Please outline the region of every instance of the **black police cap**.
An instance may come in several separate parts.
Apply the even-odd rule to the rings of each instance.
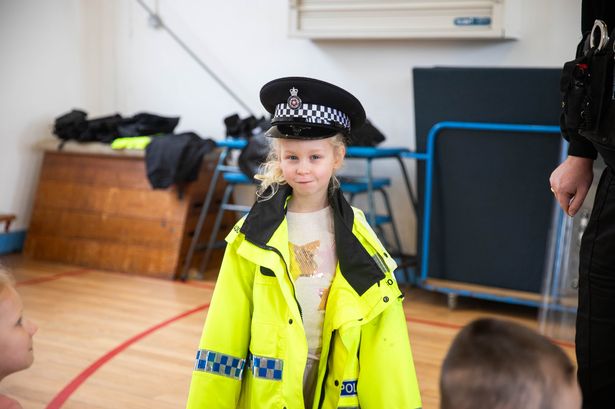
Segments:
[[[262,104],[272,116],[272,128],[267,132],[267,136],[283,138],[302,139],[321,139],[341,133],[348,137],[352,128],[356,129],[362,126],[366,117],[364,109],[358,99],[343,89],[334,85],[320,80],[303,77],[285,77],[271,81],[263,86],[260,92],[260,99]]]

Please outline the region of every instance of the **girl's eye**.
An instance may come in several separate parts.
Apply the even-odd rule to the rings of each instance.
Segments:
[[[16,325],[17,326],[21,326],[23,321],[23,317],[20,317],[17,322]]]
[[[319,155],[312,155],[311,158],[312,160],[316,160],[321,158],[321,156]]]

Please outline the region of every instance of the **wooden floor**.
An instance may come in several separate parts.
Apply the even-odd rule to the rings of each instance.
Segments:
[[[184,408],[195,351],[214,286],[214,280],[182,283],[93,270],[72,266],[29,261],[17,256],[0,257],[0,262],[8,266],[16,278],[25,306],[25,314],[38,324],[39,330],[34,341],[35,361],[30,369],[7,377],[0,385],[0,392],[18,399],[25,409],[50,408],[128,408],[133,409]],[[408,291],[405,304],[409,332],[425,409],[437,409],[439,404],[437,387],[440,365],[451,340],[461,326],[480,316],[508,317],[536,329],[536,309],[506,305],[476,300],[460,299],[456,310],[449,310],[443,295],[413,289]],[[557,342],[573,357],[573,347],[571,343]]]

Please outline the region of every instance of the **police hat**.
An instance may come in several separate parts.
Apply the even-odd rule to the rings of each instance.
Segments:
[[[365,121],[365,112],[359,100],[343,89],[332,84],[315,79],[302,77],[286,77],[271,81],[263,86],[260,92],[260,99],[263,106],[272,114],[271,129],[265,134],[271,137],[301,139],[322,139],[341,133],[348,137],[351,130],[359,128]]]

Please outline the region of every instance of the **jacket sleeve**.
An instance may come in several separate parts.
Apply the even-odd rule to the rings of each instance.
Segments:
[[[563,134],[565,138],[569,141],[568,152],[568,156],[575,156],[587,158],[596,159],[597,157],[597,152],[595,148],[591,142],[582,136],[577,133],[573,131],[569,131],[568,134]]]
[[[252,291],[254,276],[254,265],[236,254],[240,239],[239,239],[228,244],[226,249],[200,342],[190,387],[187,408],[192,409],[232,409],[236,408],[241,390],[243,372],[247,369],[247,353],[249,345],[252,306]]]
[[[357,389],[359,393],[359,401],[361,409],[399,408],[416,409],[421,408],[421,398],[408,336],[407,326],[402,304],[403,299],[399,298],[377,318],[363,326],[359,354],[360,369]],[[362,389],[369,393],[361,393]]]

